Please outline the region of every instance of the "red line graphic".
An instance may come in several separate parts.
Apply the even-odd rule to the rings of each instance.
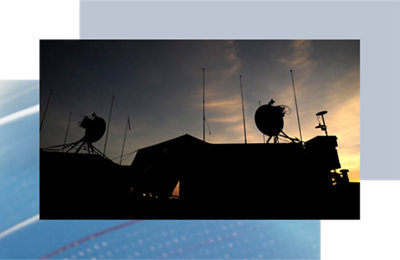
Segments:
[[[82,244],[88,241],[98,237],[114,231],[140,222],[144,220],[134,220],[128,222],[117,225],[104,230],[85,237],[76,241],[59,248],[40,258],[38,259],[41,260],[46,260],[66,251],[67,250]]]

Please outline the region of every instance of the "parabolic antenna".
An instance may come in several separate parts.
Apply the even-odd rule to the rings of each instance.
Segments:
[[[74,153],[78,153],[81,149],[86,151],[91,154],[99,154],[106,158],[108,158],[91,143],[93,143],[101,139],[105,132],[106,128],[106,123],[104,119],[99,117],[94,113],[90,116],[84,116],[83,120],[78,123],[79,126],[85,129],[85,134],[82,138],[77,141],[68,144],[64,143],[63,145],[58,145],[47,148],[47,150],[59,151],[63,152],[66,151],[67,153],[73,149],[76,149]]]
[[[264,134],[270,136],[276,136],[282,131],[284,124],[283,118],[285,114],[285,106],[273,106],[274,101],[272,99],[267,105],[263,105],[258,108],[255,114],[255,122],[258,129]]]
[[[79,126],[86,129],[84,138],[86,142],[91,143],[95,142],[101,139],[101,138],[104,134],[106,129],[106,123],[104,119],[100,117],[99,117],[94,113],[93,113],[91,118],[87,116],[85,116],[83,120],[79,123]]]

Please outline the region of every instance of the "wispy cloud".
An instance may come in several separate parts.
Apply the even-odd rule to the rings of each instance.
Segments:
[[[215,69],[206,69],[206,87],[205,93],[206,97],[205,108],[206,118],[211,129],[212,135],[207,137],[210,142],[234,142],[239,134],[236,129],[241,126],[242,121],[239,76],[242,63],[238,55],[237,45],[235,41],[226,41],[224,44],[224,50],[216,57],[214,57],[214,64],[208,64]],[[194,95],[202,95],[198,91]],[[202,104],[195,104],[196,108]]]
[[[238,102],[236,99],[221,99],[223,98],[219,99],[213,100],[207,103],[207,108],[212,108],[210,109],[217,108],[228,108],[228,109],[232,107],[233,106],[237,106]]]
[[[292,51],[285,57],[278,58],[278,62],[285,65],[289,69],[293,69],[295,74],[296,74],[296,78],[297,84],[303,84],[312,74],[317,64],[317,62],[311,58],[312,51],[311,40],[296,40],[291,42],[290,47]]]
[[[212,117],[209,118],[209,122],[224,123],[234,123],[241,122],[242,120],[242,116],[237,114],[233,115],[226,116]]]
[[[0,126],[20,119],[34,114],[39,112],[39,105],[35,105],[35,106],[30,107],[19,111],[4,117],[0,118]]]

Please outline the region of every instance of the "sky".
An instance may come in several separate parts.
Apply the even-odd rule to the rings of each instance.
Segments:
[[[260,103],[265,105],[272,98],[276,101],[275,105],[288,105],[292,112],[285,115],[283,131],[291,137],[299,137],[298,127],[290,72],[293,68],[303,141],[325,134],[315,127],[318,123],[315,113],[327,109],[325,117],[329,135],[337,135],[339,156],[342,167],[350,170],[349,175],[351,180],[359,181],[360,163],[360,54],[359,40],[298,40],[294,41],[286,40],[153,40],[63,41],[40,41],[40,115],[42,120],[48,99],[49,103],[40,134],[40,147],[63,144],[70,111],[72,115],[66,143],[79,140],[84,134],[84,129],[77,126],[83,115],[95,113],[107,121],[113,95],[114,99],[107,144],[106,155],[118,163],[128,116],[130,120],[131,130],[127,132],[124,154],[188,133],[200,139],[203,135],[202,95],[203,79],[202,68],[205,68],[205,87],[206,141],[212,143],[244,143],[239,74],[242,76],[247,138],[248,143],[261,143],[264,137],[255,126],[254,114]],[[103,151],[105,136],[93,145]],[[124,158],[123,164],[130,164],[134,158],[133,154]]]

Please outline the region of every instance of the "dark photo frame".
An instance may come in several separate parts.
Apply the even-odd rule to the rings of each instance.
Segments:
[[[359,107],[359,40],[150,40],[42,40],[40,44],[40,219],[360,219],[359,165],[359,113],[345,113],[344,109]],[[343,162],[354,162],[347,167]],[[348,128],[343,124],[353,122]]]

